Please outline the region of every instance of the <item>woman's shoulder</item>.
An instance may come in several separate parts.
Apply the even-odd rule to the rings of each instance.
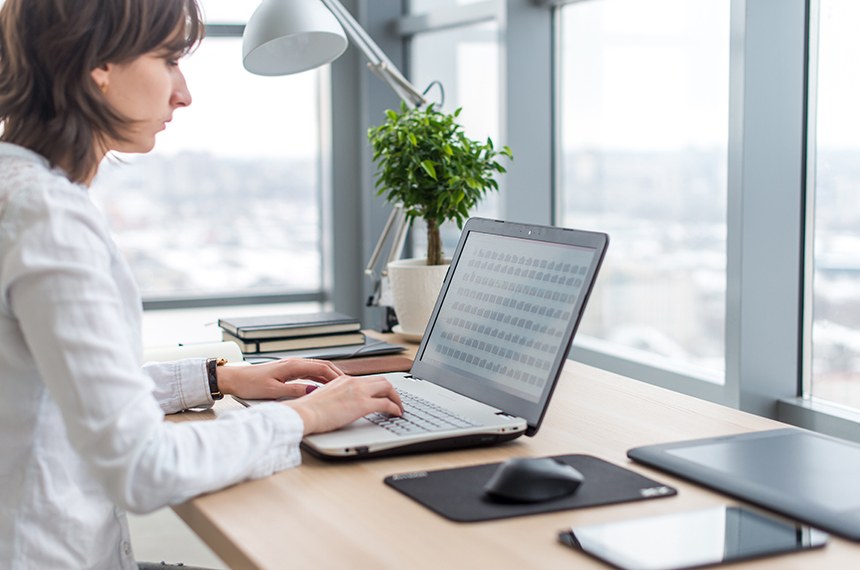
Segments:
[[[9,152],[8,149],[0,148],[0,215],[10,208],[32,214],[40,212],[47,213],[52,210],[61,210],[67,208],[82,208],[89,209],[91,205],[87,190],[83,187],[68,180],[59,169],[51,168],[46,161],[34,153],[30,156],[22,153]]]
[[[106,220],[90,199],[87,189],[68,180],[60,170],[50,168],[47,164],[25,158],[0,155],[0,250],[5,242],[24,243],[19,240],[34,240],[39,243],[48,242],[67,247],[74,244],[91,248],[110,241],[110,233]]]

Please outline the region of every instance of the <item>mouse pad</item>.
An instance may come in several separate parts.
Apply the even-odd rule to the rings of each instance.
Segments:
[[[540,503],[523,503],[499,502],[485,496],[483,487],[501,463],[496,463],[433,471],[423,471],[391,475],[385,478],[385,483],[445,518],[458,522],[475,522],[648,499],[677,495],[677,490],[629,470],[588,455],[563,455],[553,457],[574,467],[583,475],[583,482],[574,494]]]

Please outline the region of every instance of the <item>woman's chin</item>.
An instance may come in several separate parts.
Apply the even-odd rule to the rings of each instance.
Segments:
[[[133,154],[144,154],[149,152],[155,147],[155,139],[153,136],[150,140],[129,142],[119,145],[112,150],[122,153]]]

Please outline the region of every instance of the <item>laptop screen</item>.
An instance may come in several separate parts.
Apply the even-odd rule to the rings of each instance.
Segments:
[[[419,349],[415,373],[423,367],[428,376],[416,374],[452,390],[525,418],[531,427],[538,424],[567,353],[606,243],[604,234],[482,220],[467,225],[452,261],[452,266]]]

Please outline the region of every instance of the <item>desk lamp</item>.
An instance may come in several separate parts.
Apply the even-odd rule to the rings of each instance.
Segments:
[[[243,37],[243,64],[247,70],[258,75],[273,76],[300,73],[329,63],[341,55],[347,48],[347,36],[368,60],[367,67],[383,81],[412,109],[427,103],[424,96],[404,77],[367,33],[338,0],[263,0],[246,25]],[[373,291],[367,306],[380,305],[384,268],[377,270],[376,265],[389,236],[394,236],[389,255],[388,261],[396,259],[402,250],[407,227],[405,214],[401,206],[394,206],[364,273],[371,278]]]

